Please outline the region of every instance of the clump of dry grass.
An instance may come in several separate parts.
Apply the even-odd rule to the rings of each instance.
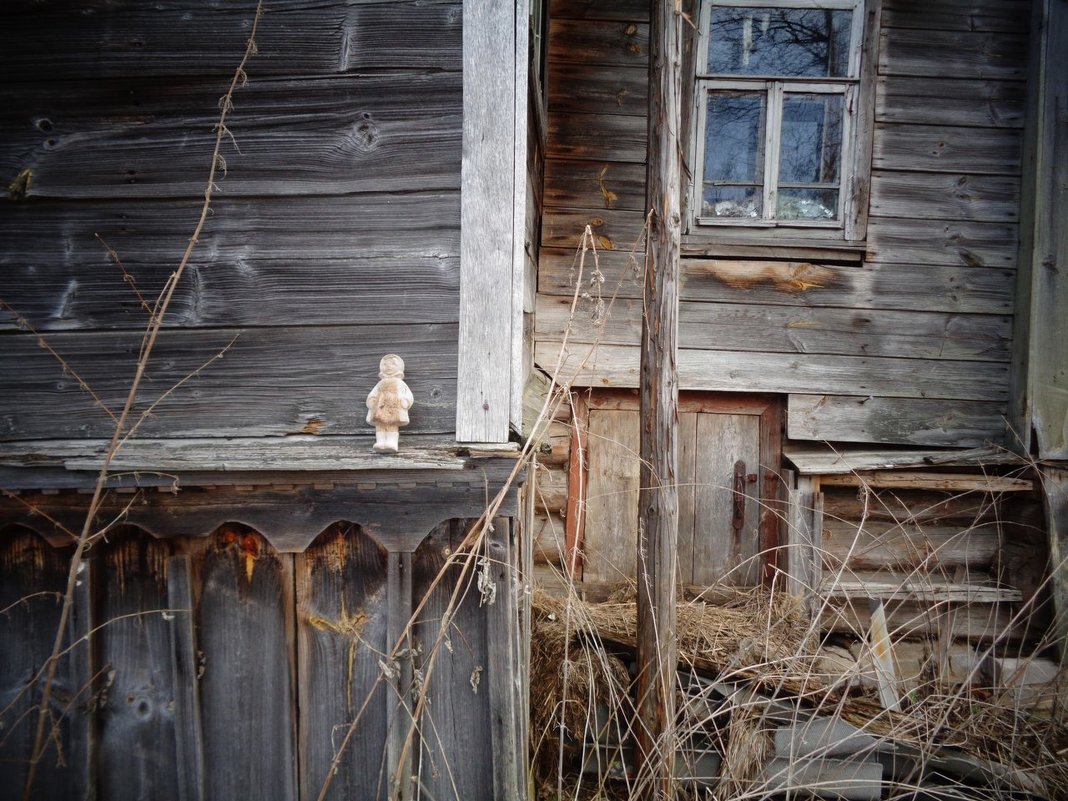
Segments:
[[[876,741],[869,758],[889,754],[911,767],[884,775],[882,796],[897,797],[931,780],[957,782],[968,797],[1007,798],[1027,794],[1046,799],[1068,799],[1068,729],[1063,712],[1014,705],[992,688],[979,686],[979,678],[962,685],[936,684],[906,700],[901,712],[883,708],[872,689],[820,671],[820,644],[801,601],[786,594],[757,589],[737,592],[724,603],[680,602],[677,628],[680,670],[698,677],[697,684],[681,682],[678,727],[680,749],[698,740],[723,757],[717,778],[679,784],[678,797],[730,799],[761,795],[761,770],[773,754],[772,732],[778,727],[830,716],[848,722]],[[545,798],[605,799],[630,797],[637,780],[630,768],[630,723],[633,719],[631,655],[636,639],[636,604],[629,598],[586,604],[573,593],[563,599],[536,591],[532,604],[531,719],[535,779]]]

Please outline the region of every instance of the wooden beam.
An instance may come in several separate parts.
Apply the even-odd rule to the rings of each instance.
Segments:
[[[867,486],[875,488],[895,488],[932,489],[950,491],[1016,492],[1031,492],[1035,486],[1031,480],[997,476],[986,476],[967,474],[948,474],[915,471],[913,472],[885,472],[859,473],[825,476],[821,478],[821,486]]]
[[[1062,466],[1041,466],[1043,492],[1045,503],[1050,552],[1051,585],[1054,604],[1054,631],[1061,664],[1068,664],[1068,469]]]
[[[678,529],[677,454],[678,396],[677,348],[681,218],[681,73],[683,22],[681,7],[671,0],[658,0],[653,3],[650,58],[649,149],[646,204],[651,210],[644,277],[646,314],[643,319],[640,366],[640,476],[637,568],[637,754],[639,762],[639,796],[649,801],[674,798],[676,647],[676,585]]]
[[[1068,139],[1068,122],[1064,111],[1068,98],[1064,53],[1068,47],[1068,6],[1059,0],[1035,0],[1033,12],[1031,50],[1033,57],[1029,88],[1027,125],[1025,133],[1020,241],[1016,352],[1011,418],[1024,453],[1036,452],[1040,459],[1068,460],[1068,338],[1063,320],[1068,312],[1068,282],[1063,269],[1068,260]]]
[[[530,366],[529,345],[524,334],[524,299],[527,293],[536,291],[528,283],[526,266],[527,258],[528,167],[529,93],[528,80],[529,58],[530,0],[514,0],[514,17],[515,21],[513,86],[514,112],[512,127],[513,137],[513,178],[511,203],[512,221],[512,242],[511,264],[512,286],[510,316],[511,333],[510,346],[509,425],[516,432],[522,429],[523,393],[526,377]],[[507,440],[507,433],[497,441]],[[537,283],[533,277],[531,283]]]
[[[522,261],[516,279],[515,216],[520,198],[517,185],[516,145],[517,111],[522,106],[525,131],[525,92],[516,93],[516,3],[503,0],[488,0],[478,3],[463,3],[464,112],[462,142],[460,268],[461,273],[456,438],[464,442],[503,442],[508,440],[509,425],[515,413],[512,400],[513,337],[521,334],[513,315],[516,280],[522,281]]]

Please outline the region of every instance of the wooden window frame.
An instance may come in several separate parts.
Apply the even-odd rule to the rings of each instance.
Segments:
[[[719,246],[774,246],[787,244],[796,248],[858,248],[866,238],[873,134],[878,32],[881,0],[809,0],[801,3],[784,0],[700,0],[698,27],[691,32],[685,55],[684,73],[687,92],[693,101],[687,107],[683,127],[688,135],[689,186],[684,189],[685,221],[683,253],[706,254],[710,241]],[[782,90],[843,93],[844,105],[839,207],[837,220],[793,220],[699,217],[704,163],[703,143],[708,90],[745,88],[767,93],[771,113],[781,106]],[[848,77],[822,79],[761,76],[717,76],[704,72],[711,10],[715,6],[849,9],[853,11]],[[765,206],[776,201],[772,187],[776,184],[780,129],[773,119],[767,124],[764,193]]]

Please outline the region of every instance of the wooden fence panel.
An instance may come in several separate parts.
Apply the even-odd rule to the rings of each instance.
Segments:
[[[171,630],[175,616],[169,612],[166,573],[169,543],[133,534],[119,536],[97,556],[107,566],[98,579],[97,608],[99,629],[96,642],[97,666],[105,689],[97,716],[99,744],[96,766],[100,798],[179,800],[176,751],[175,689],[173,683]]]
[[[472,565],[463,577],[459,565],[449,568],[443,581],[433,590],[421,613],[416,627],[428,700],[420,724],[422,739],[419,756],[420,780],[428,798],[453,801],[476,801],[494,799],[494,774],[491,748],[487,747],[491,726],[487,670],[487,634],[477,586],[476,565]],[[413,589],[415,598],[422,598],[444,566],[447,555],[457,548],[466,529],[467,521],[455,520],[438,526],[430,534],[413,556]],[[456,605],[450,608],[450,599],[461,581]]]
[[[390,778],[386,761],[386,705],[390,700],[380,664],[387,649],[385,588],[386,578],[386,554],[373,539],[356,526],[342,523],[325,533],[302,554],[296,556],[299,730],[301,798],[316,798],[352,720],[360,719],[331,783],[328,799],[386,799]]]
[[[296,722],[293,682],[293,564],[291,555],[276,553],[259,534],[234,527],[221,530],[208,544],[202,556],[200,605],[197,612],[204,669],[200,687],[206,771],[206,797],[213,799],[257,798],[261,801],[289,801],[297,797],[295,730]]]
[[[40,692],[34,678],[42,668],[50,652],[61,610],[60,596],[66,584],[69,550],[54,549],[31,532],[8,530],[0,543],[0,726],[0,792],[20,798],[33,746]],[[83,797],[85,793],[83,766],[62,762],[55,748],[49,746],[42,759],[31,798],[45,800]],[[57,676],[54,710],[60,713],[78,691],[65,673],[62,669]],[[60,743],[65,755],[71,743],[71,716],[67,716],[60,726]],[[24,691],[32,683],[33,690]]]

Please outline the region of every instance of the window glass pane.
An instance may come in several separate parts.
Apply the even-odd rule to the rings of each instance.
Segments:
[[[788,188],[779,188],[776,215],[779,219],[790,220],[835,220],[838,215],[838,189]]]
[[[843,96],[838,94],[785,94],[783,100],[779,176],[779,183],[834,184],[839,183],[843,125]]]
[[[712,7],[708,67],[710,73],[727,74],[808,77],[847,77],[852,16],[852,10]]]
[[[701,217],[739,218],[760,218],[762,209],[762,188],[750,186],[706,185],[703,193]]]
[[[704,178],[705,182],[763,183],[766,95],[762,92],[712,91],[708,96],[705,143]]]

